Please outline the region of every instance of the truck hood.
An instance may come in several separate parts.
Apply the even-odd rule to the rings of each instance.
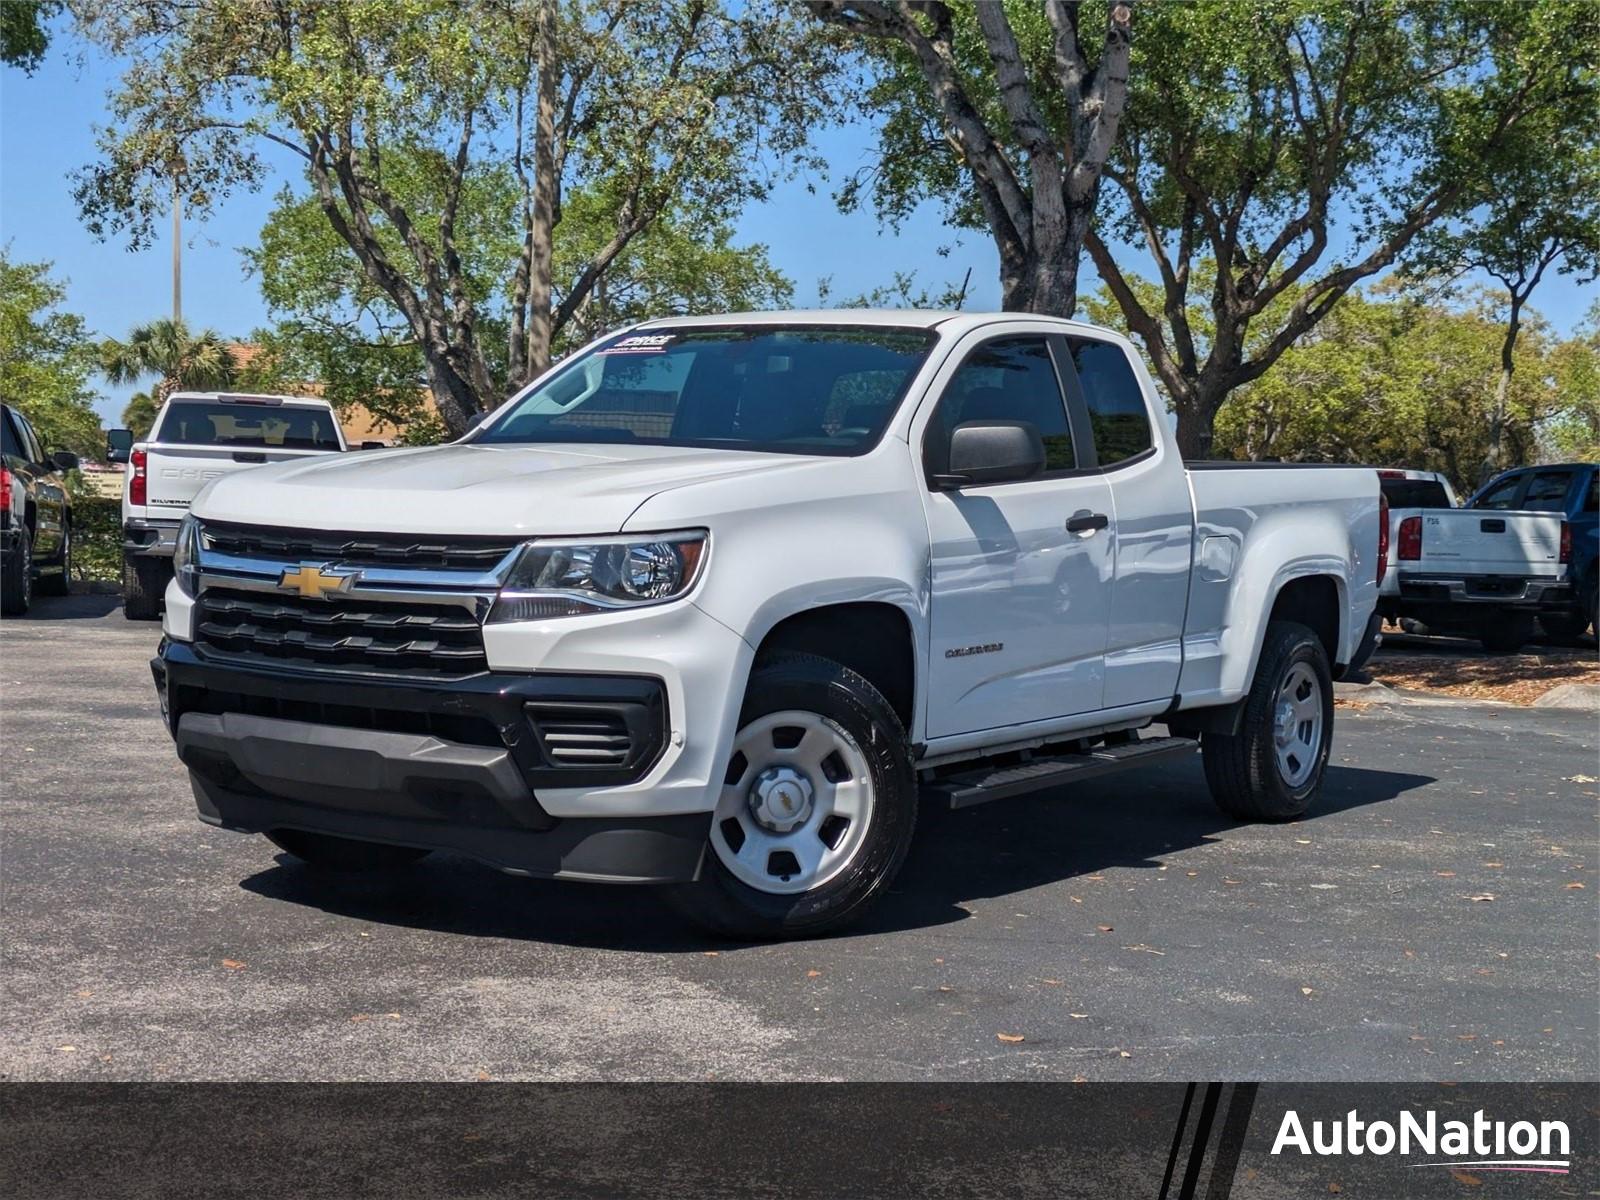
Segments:
[[[742,451],[630,445],[552,445],[526,446],[457,444],[439,447],[353,452],[255,468],[215,480],[196,499],[191,510],[202,519],[324,530],[443,534],[563,535],[620,532],[631,513],[653,495],[693,484],[756,472],[778,464],[795,465],[795,456]]]

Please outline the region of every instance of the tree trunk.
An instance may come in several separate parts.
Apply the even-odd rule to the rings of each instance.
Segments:
[[[425,360],[427,365],[430,391],[448,434],[453,440],[467,432],[472,417],[480,408],[479,398],[468,380],[451,367],[444,353],[429,352],[425,346]]]
[[[1523,301],[1513,289],[1511,299],[1507,328],[1501,349],[1501,365],[1493,407],[1490,416],[1488,448],[1482,468],[1480,482],[1485,482],[1502,468],[1505,429],[1508,419],[1509,392],[1514,371],[1514,350],[1520,329],[1520,313]]]
[[[532,379],[548,368],[551,358],[553,334],[552,293],[554,216],[557,182],[555,166],[555,113],[558,101],[559,70],[556,60],[556,21],[554,0],[543,0],[539,9],[537,33],[537,92],[534,143],[534,185],[532,225],[530,230],[528,296],[528,345],[526,359],[526,377]]]
[[[1093,210],[1092,199],[1087,205],[1075,204],[1067,208],[1061,221],[1035,233],[1034,242],[1014,268],[1001,267],[1002,305],[1003,310],[1071,318],[1076,310],[1078,273],[1083,241]]]
[[[1211,457],[1215,415],[1221,404],[1221,396],[1214,399],[1204,398],[1178,402],[1177,407],[1178,418],[1176,436],[1180,453],[1185,462],[1203,460]]]

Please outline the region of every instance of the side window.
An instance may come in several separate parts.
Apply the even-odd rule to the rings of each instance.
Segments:
[[[1539,472],[1532,477],[1522,506],[1529,510],[1555,512],[1564,510],[1564,500],[1571,481],[1571,473],[1565,471],[1553,472]]]
[[[27,419],[19,414],[16,418],[23,441],[24,457],[32,464],[40,464],[44,462],[44,454],[35,432]]]
[[[1591,474],[1591,481],[1588,488],[1582,511],[1586,513],[1593,513],[1600,512],[1600,470]]]
[[[1115,344],[1091,340],[1070,339],[1072,354],[1088,411],[1100,467],[1113,466],[1149,450],[1154,443],[1148,412],[1137,378],[1123,350]]]
[[[1525,479],[1523,475],[1513,475],[1492,486],[1479,497],[1472,507],[1480,509],[1493,509],[1506,510],[1515,508],[1518,495]]]
[[[1047,472],[1070,470],[1077,466],[1064,400],[1045,338],[1030,336],[998,339],[984,344],[969,354],[947,386],[925,435],[924,458],[931,474],[948,470],[950,437],[956,427],[966,421],[1001,420],[1029,422],[1037,428],[1045,446]]]
[[[0,449],[7,458],[26,458],[27,456],[16,426],[16,421],[11,412],[0,413],[0,444]]]

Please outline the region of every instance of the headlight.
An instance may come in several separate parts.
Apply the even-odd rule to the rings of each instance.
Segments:
[[[526,544],[507,577],[488,622],[521,621],[631,608],[675,600],[693,587],[705,558],[707,535],[703,530],[598,538],[542,540]]]
[[[192,598],[196,596],[198,591],[200,535],[200,522],[191,515],[186,515],[181,522],[176,538],[173,560],[174,575],[182,592]]]

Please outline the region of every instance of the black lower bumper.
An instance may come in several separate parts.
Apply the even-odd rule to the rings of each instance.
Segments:
[[[172,558],[175,549],[177,532],[181,523],[177,520],[164,521],[134,518],[125,522],[123,527],[124,551],[127,555]]]
[[[166,643],[151,667],[179,756],[188,767],[201,820],[243,833],[289,828],[377,842],[461,852],[513,873],[615,882],[661,883],[696,879],[709,827],[709,814],[614,818],[554,818],[538,803],[537,786],[601,786],[595,771],[559,766],[544,754],[536,715],[547,707],[624,713],[638,743],[629,765],[600,775],[612,784],[642,777],[659,757],[666,711],[659,681],[642,678],[543,674],[483,675],[448,682],[318,678],[207,662],[186,644]]]

